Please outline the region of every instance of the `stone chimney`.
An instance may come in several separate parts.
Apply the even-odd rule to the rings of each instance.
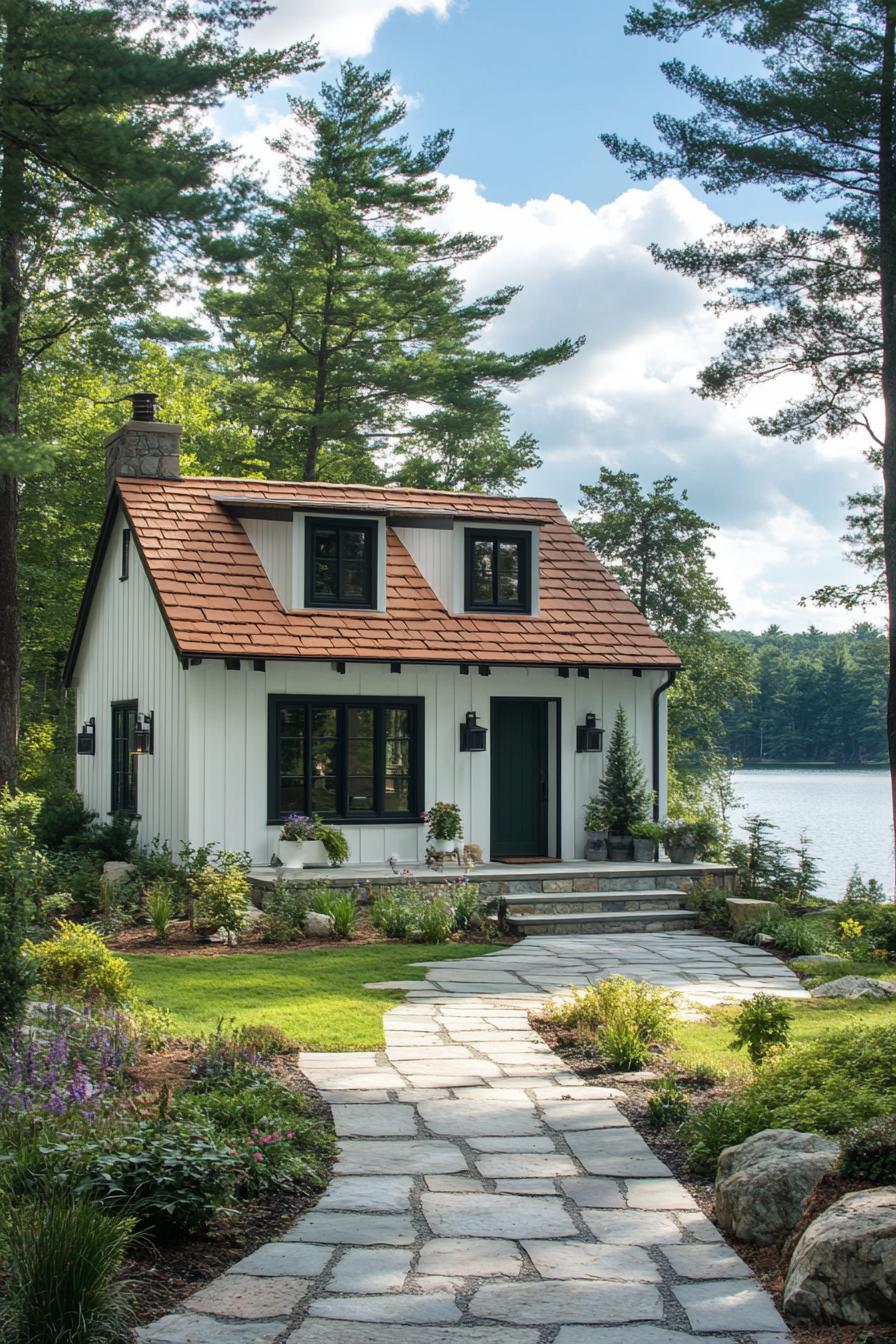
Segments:
[[[105,441],[107,493],[111,492],[115,478],[120,476],[159,479],[178,479],[180,475],[180,447],[181,425],[161,422],[155,419],[157,397],[155,393],[139,392],[131,395],[132,417]]]

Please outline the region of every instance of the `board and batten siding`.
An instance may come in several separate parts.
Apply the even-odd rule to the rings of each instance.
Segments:
[[[293,529],[291,521],[241,518],[240,522],[259,557],[278,599],[286,610],[293,606]]]
[[[74,673],[78,727],[93,716],[96,721],[95,755],[76,756],[76,784],[86,806],[96,812],[101,822],[107,821],[111,806],[111,705],[117,701],[137,700],[140,711],[154,711],[154,754],[141,757],[137,764],[138,838],[145,845],[157,836],[176,850],[187,837],[187,706],[184,674],[135,545],[130,546],[128,579],[120,580],[121,536],[127,522],[119,509],[97,583]]]
[[[560,678],[555,669],[493,668],[490,677],[460,675],[457,666],[403,665],[400,673],[390,673],[388,665],[350,664],[341,675],[328,662],[268,661],[261,672],[244,660],[239,671],[226,669],[222,660],[207,660],[184,674],[188,704],[189,838],[193,845],[216,841],[227,848],[248,851],[256,863],[266,863],[276,848],[279,827],[268,825],[267,802],[268,696],[273,695],[420,697],[424,703],[424,802],[457,801],[463,814],[466,841],[479,844],[488,858],[491,778],[490,752],[465,753],[458,750],[459,726],[468,710],[476,710],[480,723],[489,729],[491,697],[556,698],[561,704],[559,763],[561,858],[570,859],[584,855],[583,808],[600,783],[610,734],[618,706],[623,705],[649,777],[652,748],[652,695],[666,673],[651,670],[636,678],[627,670],[592,670],[589,678]],[[353,863],[383,864],[393,854],[402,862],[419,862],[425,857],[425,828],[419,824],[343,824]],[[588,712],[594,712],[606,730],[604,753],[576,753],[576,727]],[[661,809],[664,804],[664,780],[661,785]]]

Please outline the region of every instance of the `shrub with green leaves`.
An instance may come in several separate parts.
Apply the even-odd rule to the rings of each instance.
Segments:
[[[681,1126],[680,1134],[690,1168],[697,1174],[710,1178],[714,1178],[720,1153],[726,1148],[743,1142],[752,1135],[771,1125],[761,1101],[742,1096],[733,1100],[711,1102],[701,1109],[692,1111]]]
[[[453,887],[451,893],[451,902],[453,913],[453,931],[464,932],[481,927],[486,913],[486,904],[481,895],[479,885],[473,882],[460,882]]]
[[[3,1263],[3,1296],[0,1308],[0,1334],[6,1344],[113,1344],[124,1337],[134,1314],[131,1286],[119,1279],[119,1272],[134,1238],[134,1218],[104,1212],[88,1198],[59,1194],[18,1201],[0,1210],[0,1251]]]
[[[353,934],[358,918],[358,910],[354,894],[350,891],[331,889],[318,892],[312,897],[311,910],[330,917],[333,921],[333,936],[338,939],[349,940]]]
[[[126,1210],[158,1241],[204,1228],[233,1199],[242,1163],[230,1146],[218,1140],[210,1126],[162,1119],[136,1120],[122,1130],[114,1129],[94,1140],[80,1142],[76,1159],[80,1171],[77,1191],[108,1210]]]
[[[305,919],[311,907],[311,884],[286,880],[280,873],[275,879],[274,884],[264,895],[262,919],[258,922],[263,938],[273,942],[288,942],[301,940],[305,935]]]
[[[896,1113],[896,1025],[866,1028],[850,1027],[826,1033],[821,1039],[791,1046],[786,1053],[763,1064],[744,1094],[763,1108],[770,1124],[834,1136],[874,1118]]]
[[[268,1060],[285,1053],[292,1047],[283,1029],[271,1023],[242,1024],[234,1034],[238,1045],[256,1055],[259,1059]]]
[[[785,1001],[764,993],[758,993],[742,1006],[735,1020],[731,1048],[736,1051],[744,1049],[753,1064],[758,1066],[775,1050],[785,1047],[789,1042],[792,1014]]]
[[[133,997],[130,970],[123,958],[112,953],[98,933],[84,926],[62,919],[53,937],[38,943],[27,941],[22,949],[33,966],[42,988],[51,995],[96,1002],[110,1006],[125,1006]]]
[[[425,899],[421,906],[419,916],[419,927],[425,942],[432,944],[447,942],[454,925],[454,912],[447,898],[437,894]]]
[[[216,857],[215,866],[208,864],[190,876],[193,901],[193,920],[195,926],[216,929],[223,929],[229,940],[234,941],[246,923],[249,897],[249,885],[244,862],[239,855],[223,852]]]
[[[371,919],[374,926],[385,938],[407,939],[414,930],[419,927],[421,911],[421,902],[416,887],[396,887],[387,889],[374,897],[371,907]]]
[[[665,1078],[658,1081],[653,1085],[651,1094],[647,1102],[648,1117],[653,1125],[659,1128],[681,1124],[688,1115],[690,1108],[688,1100],[680,1086],[674,1079]]]
[[[667,1043],[672,1037],[675,1002],[674,995],[660,987],[614,975],[582,990],[574,990],[572,1001],[551,1009],[550,1018],[561,1025],[594,1034],[598,1050],[616,1067],[623,1069],[639,1069],[649,1057],[651,1046]]]
[[[846,1132],[841,1139],[840,1172],[848,1178],[871,1181],[881,1184],[896,1184],[896,1113],[857,1127]]]

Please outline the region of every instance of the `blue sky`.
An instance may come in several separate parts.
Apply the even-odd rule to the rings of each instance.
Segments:
[[[691,102],[669,86],[658,67],[672,55],[729,76],[749,71],[749,54],[696,36],[674,47],[623,34],[627,3],[619,0],[296,0],[283,4],[255,30],[257,42],[281,43],[317,35],[328,64],[291,87],[308,95],[348,57],[391,72],[409,107],[405,128],[413,143],[442,126],[455,129],[453,146],[444,166],[454,193],[445,226],[500,235],[500,245],[465,277],[479,293],[513,282],[524,291],[486,338],[501,348],[518,349],[584,333],[586,348],[571,363],[547,374],[511,399],[514,430],[535,432],[545,463],[526,484],[533,493],[552,495],[574,513],[580,483],[594,479],[601,464],[638,471],[646,480],[673,473],[705,516],[719,523],[718,570],[741,624],[756,629],[773,620],[796,630],[812,620],[831,629],[850,622],[837,614],[802,611],[798,600],[820,584],[853,577],[840,555],[844,496],[869,482],[860,441],[805,448],[763,439],[749,426],[750,413],[767,411],[783,395],[777,390],[736,408],[702,402],[691,394],[697,370],[718,350],[725,331],[705,310],[696,286],[655,266],[646,250],[651,242],[676,243],[700,236],[719,222],[758,218],[777,223],[817,222],[818,206],[790,206],[760,189],[708,200],[695,183],[634,184],[598,141],[601,130],[652,139],[654,112],[688,115]],[[284,125],[287,90],[280,86],[248,105],[231,105],[220,114],[221,130],[267,166],[273,161],[264,140]]]

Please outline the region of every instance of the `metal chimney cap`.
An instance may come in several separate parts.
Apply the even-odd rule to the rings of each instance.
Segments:
[[[136,421],[154,421],[156,417],[156,407],[159,395],[153,392],[141,391],[128,395],[132,405],[132,419]]]

